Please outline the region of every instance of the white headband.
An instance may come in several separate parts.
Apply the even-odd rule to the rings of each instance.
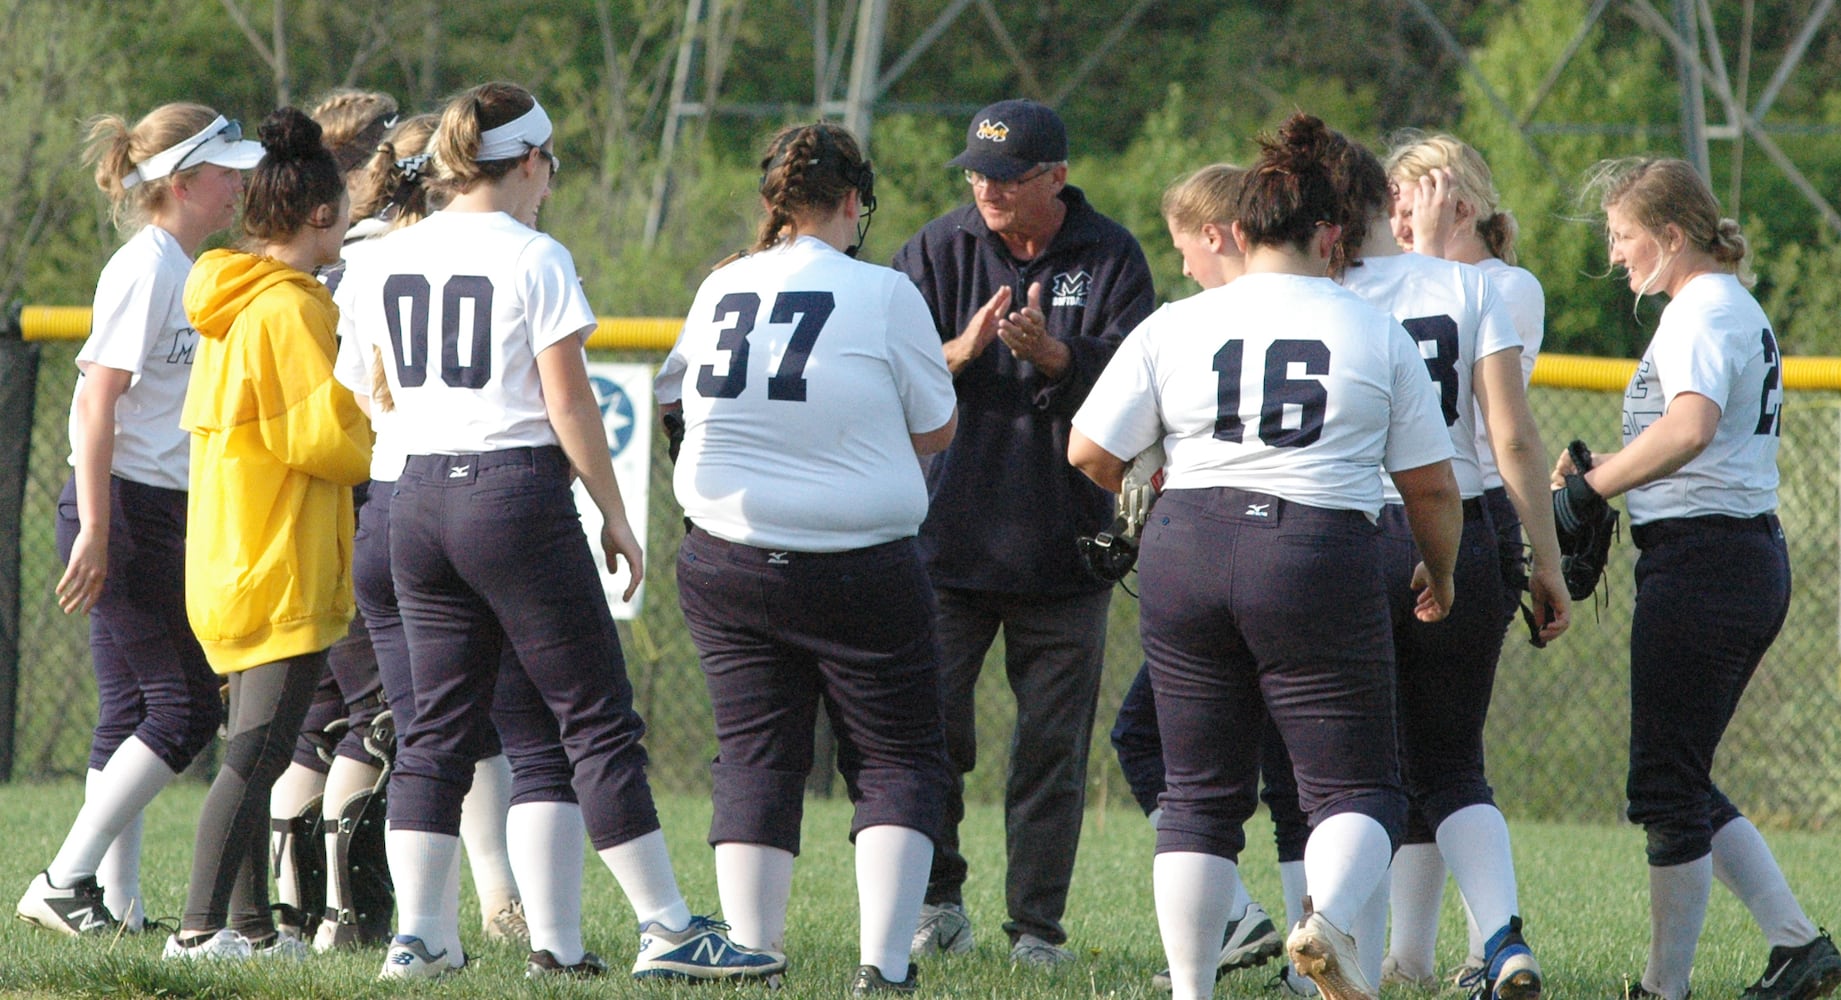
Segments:
[[[170,175],[184,165],[211,163],[235,169],[250,169],[260,162],[264,151],[259,143],[242,141],[240,126],[219,115],[201,131],[139,163],[121,179],[121,185],[126,189]]]
[[[540,148],[553,135],[553,126],[542,106],[533,99],[533,107],[517,119],[481,133],[479,148],[475,156],[476,163],[516,158],[525,155],[530,148]]]

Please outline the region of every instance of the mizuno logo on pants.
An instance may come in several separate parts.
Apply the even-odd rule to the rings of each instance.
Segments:
[[[455,479],[464,478],[468,473],[470,469],[470,465],[453,466],[448,473],[449,477]]]

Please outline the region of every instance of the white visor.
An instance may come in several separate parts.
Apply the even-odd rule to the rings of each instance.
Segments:
[[[264,156],[263,147],[257,142],[241,140],[241,123],[228,120],[219,114],[204,130],[142,161],[121,180],[124,189],[164,177],[188,167],[206,163],[239,170],[254,168]]]
[[[532,108],[517,119],[481,133],[479,147],[475,157],[476,162],[488,162],[525,156],[530,148],[539,148],[553,136],[553,126],[541,104],[534,101]]]

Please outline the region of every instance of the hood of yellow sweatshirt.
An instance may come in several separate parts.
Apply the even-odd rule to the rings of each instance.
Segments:
[[[197,260],[188,278],[184,294],[184,308],[194,327],[201,336],[220,339],[227,335],[233,323],[255,297],[274,286],[290,284],[298,286],[300,291],[325,300],[330,305],[331,297],[325,286],[312,276],[273,259],[235,250],[218,249],[207,252]]]

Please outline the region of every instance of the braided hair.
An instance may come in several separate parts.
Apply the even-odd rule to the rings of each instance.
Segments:
[[[858,247],[875,206],[873,164],[862,155],[860,145],[848,130],[829,122],[782,127],[770,141],[761,163],[762,172],[759,189],[766,209],[750,252],[764,251],[779,242],[785,230],[800,217],[828,217],[837,211],[851,190],[859,192],[864,218],[859,230]]]

